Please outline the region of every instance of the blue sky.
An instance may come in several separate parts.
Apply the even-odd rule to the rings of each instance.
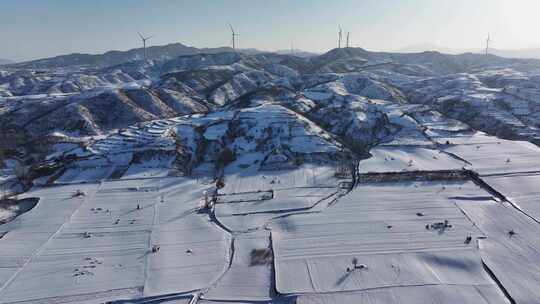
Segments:
[[[540,36],[536,35],[540,22],[536,15],[540,10],[540,0],[288,0],[106,0],[0,0],[0,38],[2,42],[0,57],[15,60],[25,60],[75,52],[88,53],[100,53],[111,49],[124,50],[140,46],[136,31],[156,35],[149,44],[156,45],[178,42],[198,47],[217,47],[231,44],[227,25],[230,21],[240,34],[238,41],[239,47],[269,50],[288,49],[292,43],[298,48],[310,51],[323,52],[336,46],[338,25],[351,32],[351,45],[374,50],[394,50],[409,46],[427,43],[456,48],[476,49],[481,47],[487,33],[491,32],[494,47],[508,49],[540,47]]]

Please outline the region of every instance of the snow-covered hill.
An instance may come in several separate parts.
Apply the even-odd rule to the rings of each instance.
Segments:
[[[14,157],[31,168],[43,166],[42,161],[53,162],[58,171],[72,163],[54,159],[63,153],[56,146],[79,146],[85,158],[92,154],[94,143],[104,146],[111,153],[118,153],[114,148],[101,144],[102,141],[122,143],[120,150],[126,152],[123,143],[133,143],[137,146],[148,147],[154,137],[141,132],[149,122],[172,121],[181,118],[182,125],[190,125],[201,119],[197,115],[206,116],[255,109],[264,117],[268,105],[278,105],[291,113],[290,121],[307,121],[323,131],[341,146],[341,155],[346,150],[360,158],[366,157],[373,146],[395,142],[418,144],[423,142],[423,127],[406,115],[415,109],[428,109],[464,123],[477,130],[503,138],[539,142],[540,110],[537,103],[540,61],[510,59],[472,54],[448,55],[432,52],[401,54],[371,52],[355,48],[334,49],[320,56],[308,58],[267,53],[251,55],[231,52],[180,56],[168,60],[136,61],[108,67],[80,66],[50,69],[6,68],[0,71],[0,129],[6,138],[3,145],[5,160]],[[200,134],[209,125],[197,123],[193,134]],[[191,172],[195,164],[181,165],[183,172]],[[328,151],[330,160],[344,157]],[[233,152],[242,153],[243,146],[233,146]],[[201,160],[207,156],[197,155],[188,158]],[[243,124],[242,119],[234,119],[234,125]],[[159,132],[170,134],[172,126]],[[195,154],[203,153],[195,147],[190,147]],[[236,134],[229,134],[229,140],[235,141]],[[228,144],[221,143],[220,150]]]
[[[306,58],[284,54],[228,52],[156,55],[149,62],[129,61],[95,64],[96,56],[83,65],[72,65],[71,57],[0,68],[0,183],[3,194],[21,194],[20,198],[39,198],[40,202],[16,209],[17,199],[0,206],[8,224],[0,226],[0,256],[0,302],[41,301],[92,302],[93,297],[105,301],[201,302],[359,303],[368,298],[378,303],[396,302],[443,303],[533,303],[538,297],[538,225],[540,210],[535,204],[540,198],[534,187],[540,177],[540,61],[471,54],[447,55],[435,52],[409,53],[370,52],[359,48],[345,48]],[[41,285],[40,275],[54,272],[55,279]],[[529,266],[519,265],[522,258]]]

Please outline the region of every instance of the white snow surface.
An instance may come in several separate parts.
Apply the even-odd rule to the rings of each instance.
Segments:
[[[42,197],[42,201],[32,210],[1,229],[9,229],[9,233],[0,240],[2,268],[0,295],[0,303],[45,299],[49,301],[74,302],[97,300],[101,301],[185,292],[205,287],[223,272],[227,263],[228,234],[208,220],[207,216],[195,212],[203,192],[208,187],[193,180],[174,178],[148,184],[145,180],[130,180],[97,184],[52,187],[31,191],[26,195]],[[72,197],[77,188],[84,191],[84,196]],[[159,251],[155,253],[151,250],[154,245],[159,246]]]
[[[374,148],[370,150],[371,158],[361,161],[359,165],[359,169],[360,173],[378,172],[393,172],[416,171],[426,171],[449,170],[461,169],[466,163],[449,155],[439,150],[430,149],[419,147],[394,147],[384,146]]]
[[[474,241],[468,244],[464,242],[467,236],[479,237],[484,236],[452,201],[458,197],[473,194],[481,190],[471,183],[420,183],[416,184],[400,183],[384,185],[362,185],[319,215],[293,215],[271,223],[273,246],[276,262],[276,289],[282,293],[317,293],[373,289],[374,288],[424,285],[491,285],[495,284],[483,270],[479,254]],[[427,229],[424,226],[447,220],[453,227],[441,230]],[[347,272],[354,258],[365,268]]]

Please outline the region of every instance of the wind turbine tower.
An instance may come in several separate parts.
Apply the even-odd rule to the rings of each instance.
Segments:
[[[234,29],[230,23],[229,22],[230,31],[231,29],[232,39],[232,44],[233,50],[236,50],[236,36],[238,36],[238,35],[234,30]]]
[[[142,41],[143,45],[144,56],[144,60],[147,61],[147,56],[146,45],[146,41],[155,36],[152,36],[144,37],[139,31],[138,34]]]
[[[342,36],[342,30],[341,26],[339,26],[338,39],[338,48],[341,48]]]
[[[485,55],[487,56],[489,53],[488,54],[489,50],[489,45],[491,41],[489,33],[488,36],[486,40],[486,44]]]
[[[349,42],[350,32],[347,32],[346,43],[346,48],[349,48]]]

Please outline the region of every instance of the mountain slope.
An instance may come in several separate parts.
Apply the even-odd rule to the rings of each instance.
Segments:
[[[332,136],[334,140],[358,157],[365,157],[372,147],[394,141],[424,144],[421,128],[404,116],[408,111],[392,107],[425,107],[484,131],[507,139],[523,139],[538,143],[540,119],[537,100],[540,95],[535,71],[540,71],[540,61],[505,58],[472,54],[448,55],[432,52],[407,54],[371,52],[358,48],[343,48],[310,58],[266,53],[251,55],[231,52],[183,55],[148,63],[136,61],[103,68],[94,66],[32,70],[13,67],[0,72],[0,103],[0,131],[14,138],[4,144],[8,154],[43,159],[58,142],[78,143],[84,147],[95,140],[118,136],[129,128],[135,129],[152,121],[171,120],[181,117],[184,124],[210,127],[191,116],[206,116],[218,111],[240,111],[265,105],[280,105],[295,113],[298,120],[307,120]],[[120,142],[147,142],[151,137],[134,132],[133,137],[113,139]],[[278,132],[270,127],[263,132]],[[258,110],[263,112],[272,108],[264,107]],[[229,123],[244,124],[234,119]]]

